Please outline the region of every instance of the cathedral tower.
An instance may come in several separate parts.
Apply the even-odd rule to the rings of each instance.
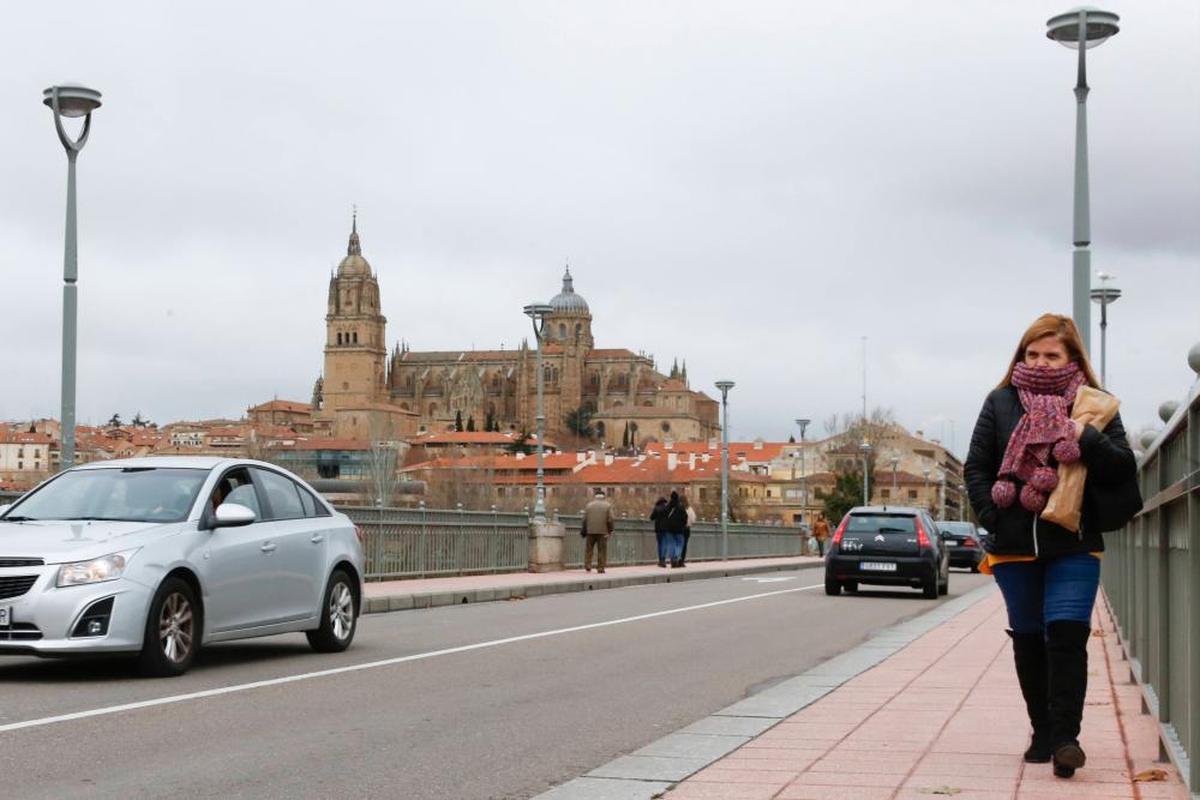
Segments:
[[[324,351],[323,411],[331,415],[339,409],[383,401],[385,397],[385,361],[387,353],[385,342],[386,318],[381,314],[379,285],[368,262],[362,255],[355,214],[346,254],[329,283],[327,317],[327,339]]]

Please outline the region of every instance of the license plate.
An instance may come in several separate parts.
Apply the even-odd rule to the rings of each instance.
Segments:
[[[896,563],[870,562],[860,562],[860,569],[863,571],[869,571],[892,572],[896,571],[897,567]]]
[[[0,627],[9,627],[12,621],[11,614],[11,607],[0,607]]]

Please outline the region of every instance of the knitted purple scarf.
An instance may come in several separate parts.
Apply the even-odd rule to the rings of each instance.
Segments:
[[[1051,457],[1058,463],[1072,463],[1081,457],[1069,411],[1078,390],[1086,382],[1086,376],[1075,362],[1060,368],[1034,368],[1018,362],[1013,371],[1012,383],[1017,389],[1025,412],[1010,437],[991,496],[998,507],[1010,507],[1018,496],[1015,480],[1024,482],[1019,494],[1022,507],[1037,514],[1045,507],[1049,494],[1058,484],[1056,465]]]

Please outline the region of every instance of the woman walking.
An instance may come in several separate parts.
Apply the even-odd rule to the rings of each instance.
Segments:
[[[1048,313],[1037,319],[1022,335],[1002,383],[987,396],[974,430],[964,472],[972,507],[981,524],[992,533],[983,570],[993,574],[1006,604],[1017,674],[1034,735],[1023,759],[1031,763],[1054,762],[1054,775],[1069,779],[1087,758],[1078,741],[1087,683],[1087,647],[1104,546],[1102,532],[1121,528],[1142,506],[1135,478],[1137,466],[1118,414],[1101,430],[1070,417],[1077,394],[1083,386],[1099,387],[1072,319]],[[1039,517],[1058,482],[1058,465],[1078,462],[1086,468],[1080,520],[1077,531]]]
[[[658,564],[659,568],[665,568],[668,550],[667,512],[668,502],[666,498],[659,496],[649,516],[654,525],[656,539]]]
[[[684,532],[687,527],[687,515],[685,506],[681,504],[681,498],[677,491],[672,490],[666,511],[666,522],[668,546],[671,568],[677,568],[681,566],[681,561],[684,538]]]
[[[678,567],[685,567],[689,542],[691,534],[691,525],[697,521],[697,515],[686,494],[681,494],[679,500],[680,506],[684,509],[686,516],[685,526],[682,535],[682,545],[678,565]]]

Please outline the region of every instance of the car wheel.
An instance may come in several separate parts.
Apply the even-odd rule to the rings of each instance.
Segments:
[[[923,594],[926,599],[936,599],[939,595],[938,576],[935,574],[923,582]]]
[[[858,585],[857,581],[846,581],[843,585],[844,589],[849,593],[856,593],[858,590]]]
[[[191,666],[199,646],[200,631],[198,606],[191,586],[179,578],[168,578],[160,586],[150,604],[139,662],[140,671],[147,676],[170,677],[181,675]]]
[[[315,651],[322,652],[342,652],[351,644],[356,630],[357,618],[357,606],[351,578],[344,571],[338,570],[331,575],[323,598],[320,615],[320,625],[318,629],[306,632],[307,639]]]
[[[838,581],[829,576],[826,576],[825,581],[825,593],[830,596],[836,596],[840,595],[842,586]]]
[[[978,574],[980,571],[980,566],[979,562],[974,562],[970,567],[970,571],[975,574]]]
[[[938,594],[943,596],[948,594],[949,586],[949,575],[948,570],[944,581],[940,582],[938,588]]]

